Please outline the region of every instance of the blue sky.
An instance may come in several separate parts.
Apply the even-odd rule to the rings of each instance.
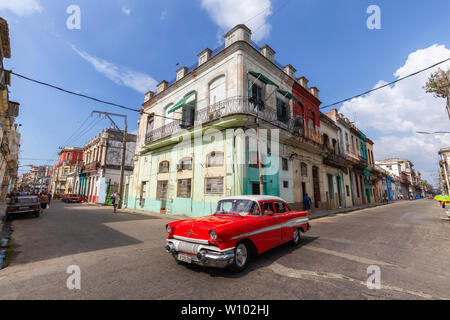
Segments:
[[[196,62],[197,54],[205,48],[216,48],[220,43],[222,34],[235,24],[245,22],[256,32],[253,37],[259,45],[268,44],[276,51],[276,59],[282,64],[292,64],[297,70],[297,76],[305,75],[320,91],[320,98],[324,105],[349,97],[374,87],[383,81],[388,82],[410,70],[414,71],[433,63],[446,55],[450,56],[450,20],[450,2],[445,0],[429,2],[400,0],[386,1],[343,0],[339,1],[297,0],[167,0],[163,1],[123,0],[73,0],[69,1],[31,0],[0,0],[0,15],[9,21],[12,58],[5,61],[5,66],[27,76],[78,92],[135,108],[140,108],[146,88],[150,89],[162,80],[170,80],[175,77],[176,63],[189,66]],[[341,110],[375,141],[375,157],[408,157],[430,182],[437,171],[437,149],[450,145],[450,135],[435,137],[418,137],[414,132],[418,129],[432,130],[437,129],[449,130],[449,122],[443,110],[446,102],[423,93],[420,84],[426,79],[425,75],[400,87],[388,88],[385,93],[371,95],[345,105]],[[21,103],[20,115],[17,120],[22,126],[21,164],[52,162],[23,159],[56,159],[57,148],[66,144],[81,146],[108,124],[103,120],[77,139],[67,140],[88,117],[93,109],[128,114],[130,131],[137,130],[138,114],[107,106],[65,94],[13,77],[10,98]],[[77,4],[81,10],[81,30],[69,30],[66,26],[67,6]],[[369,30],[366,25],[368,5],[377,4],[381,10],[381,30]],[[411,110],[409,101],[424,101]],[[395,126],[385,126],[391,118]],[[437,117],[423,118],[431,112]],[[429,154],[418,153],[416,147]]]

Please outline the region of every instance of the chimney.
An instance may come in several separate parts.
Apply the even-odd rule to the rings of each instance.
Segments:
[[[296,79],[295,78],[295,75],[296,69],[291,65],[289,64],[284,67],[284,72],[292,78]]]
[[[317,99],[319,96],[319,89],[318,89],[315,87],[311,87],[309,90],[311,94],[313,94]]]
[[[168,82],[165,80],[162,81],[162,82],[157,85],[157,94],[158,94],[167,89],[168,85]]]
[[[153,91],[148,91],[145,95],[144,103],[151,99],[155,94]]]
[[[239,24],[233,28],[224,35],[225,41],[225,48],[238,41],[245,41],[249,43],[251,42],[251,31],[248,27],[243,24]]]
[[[208,48],[205,49],[197,55],[198,57],[198,65],[200,66],[202,64],[206,62],[211,58],[212,50]]]
[[[307,78],[303,76],[298,79],[298,83],[303,87],[308,90],[308,82],[309,82]]]
[[[180,67],[176,72],[177,73],[176,77],[176,81],[177,81],[183,78],[188,72],[188,68],[184,66]]]
[[[274,56],[276,52],[268,45],[267,44],[262,47],[261,46],[260,52],[261,54],[272,62],[274,62]]]

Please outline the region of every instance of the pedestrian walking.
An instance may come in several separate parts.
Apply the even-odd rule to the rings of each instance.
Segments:
[[[312,201],[308,194],[305,194],[304,199],[303,197],[304,210],[309,212],[310,208],[311,210],[311,205]]]
[[[50,207],[51,202],[52,198],[52,194],[50,192],[47,194],[48,200],[48,207]]]
[[[111,197],[114,209],[114,213],[116,213],[117,207],[119,203],[120,200],[120,196],[118,192],[116,192],[112,194]]]
[[[45,209],[47,208],[48,203],[48,199],[47,195],[43,192],[41,192],[39,197],[40,199],[40,203],[41,207],[40,210],[40,214],[43,214]]]

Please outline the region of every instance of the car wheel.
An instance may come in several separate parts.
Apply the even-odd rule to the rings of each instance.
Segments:
[[[11,214],[7,214],[5,218],[6,221],[12,221],[13,219],[12,220],[12,215]]]
[[[38,218],[39,218],[40,214],[40,211],[36,211],[38,212],[35,212],[35,217]]]
[[[241,272],[246,269],[247,266],[250,259],[250,252],[251,254],[250,248],[247,244],[246,242],[239,242],[236,247],[234,251],[235,255],[233,262],[230,267],[230,270],[234,272]]]
[[[301,241],[301,233],[299,228],[296,228],[293,232],[293,237],[291,243],[293,246],[297,246]]]

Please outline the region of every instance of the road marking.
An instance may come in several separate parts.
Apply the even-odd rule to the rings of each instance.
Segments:
[[[368,259],[366,258],[353,255],[326,249],[307,245],[302,248],[307,249],[314,251],[323,253],[340,257],[349,260],[358,262],[363,264],[372,265],[380,265],[385,266],[398,267],[397,266],[386,262]]]
[[[307,270],[295,269],[284,266],[276,262],[275,262],[270,265],[267,268],[279,275],[288,277],[293,278],[309,280],[325,279],[336,280],[342,280],[350,282],[360,285],[367,289],[367,285],[366,281],[363,281],[346,276],[341,274],[324,272],[316,272]],[[417,296],[425,299],[429,299],[433,300],[438,299],[443,300],[447,300],[450,298],[445,298],[434,296],[421,292],[414,291],[393,286],[381,285],[381,290],[395,291],[401,293],[405,293],[411,295]]]

